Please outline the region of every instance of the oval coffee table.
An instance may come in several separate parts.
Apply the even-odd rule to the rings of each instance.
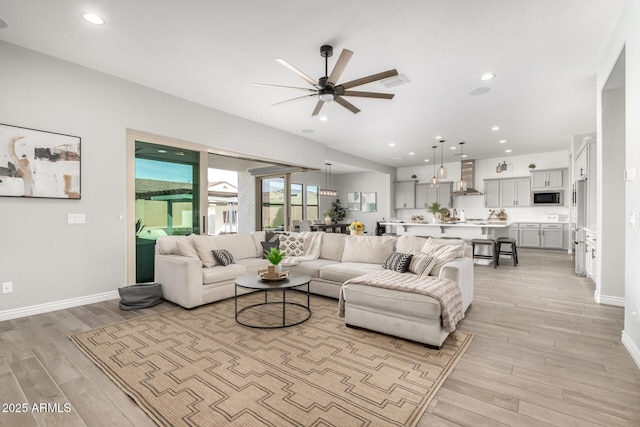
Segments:
[[[292,273],[286,279],[275,281],[270,281],[259,278],[256,274],[250,274],[241,276],[235,279],[235,318],[236,322],[242,325],[254,328],[268,329],[281,328],[293,326],[300,324],[309,319],[311,315],[309,293],[311,277],[307,275]],[[238,319],[238,315],[248,310],[258,310],[272,304],[282,304],[282,325],[274,326],[253,325],[242,322]],[[250,305],[238,311],[238,287],[249,289],[264,291],[264,302]],[[305,306],[299,303],[286,301],[286,290],[295,288],[306,285],[306,289],[307,305]],[[286,306],[295,306],[303,308],[307,313],[306,317],[296,322],[288,324],[286,322]],[[278,291],[282,290],[282,301],[268,302],[267,297],[269,291]]]

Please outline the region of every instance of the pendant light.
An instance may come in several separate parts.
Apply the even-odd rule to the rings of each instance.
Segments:
[[[467,184],[463,177],[464,159],[463,147],[465,143],[466,142],[461,142],[459,143],[461,150],[461,176],[460,180],[456,183],[456,189],[455,191],[465,192],[467,189]]]
[[[331,163],[325,163],[325,188],[319,190],[319,195],[322,196],[337,197],[337,191],[333,189],[331,189],[330,174]]]
[[[448,178],[447,177],[447,171],[443,164],[443,162],[444,144],[445,140],[440,140],[441,146],[441,165],[439,169],[438,170],[438,175],[437,175],[440,180]]]
[[[438,188],[439,184],[439,181],[436,174],[436,163],[435,165],[436,150],[437,146],[433,145],[435,146],[432,147],[434,151],[434,162],[433,167],[434,171],[434,175],[431,179],[430,184],[430,188]]]

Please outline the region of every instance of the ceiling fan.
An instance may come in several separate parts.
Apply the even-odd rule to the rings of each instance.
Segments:
[[[325,76],[320,78],[317,82],[307,75],[282,59],[276,59],[277,62],[296,74],[311,85],[315,89],[298,87],[267,84],[253,83],[257,86],[300,90],[309,92],[309,94],[272,104],[276,105],[315,96],[319,99],[311,116],[316,116],[326,102],[334,101],[354,113],[360,112],[361,110],[343,98],[348,96],[387,99],[392,99],[394,94],[372,92],[354,91],[349,89],[369,83],[398,75],[396,68],[386,71],[340,84],[336,84],[353,54],[351,50],[343,49],[330,75],[328,73],[328,58],[333,55],[333,46],[323,45],[320,49],[321,56],[325,58]]]

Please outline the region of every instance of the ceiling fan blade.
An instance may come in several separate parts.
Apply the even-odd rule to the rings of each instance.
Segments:
[[[286,103],[293,101],[299,100],[313,96],[316,96],[315,92],[314,94],[304,95],[299,97],[293,98],[275,103],[273,104],[270,105],[273,106],[274,106]]]
[[[343,49],[331,73],[328,78],[328,82],[332,83],[334,85],[336,84],[351,58],[353,54],[353,52],[347,49]]]
[[[289,89],[300,90],[313,92],[317,92],[317,90],[315,89],[297,87],[281,85],[266,84],[258,83],[252,83],[252,85],[260,87],[278,88]]]
[[[314,110],[313,111],[312,116],[314,116],[318,115],[321,109],[325,102],[319,99]]]
[[[290,64],[284,60],[279,58],[275,61],[282,65],[286,68],[295,73],[310,84],[315,87],[319,89],[318,83],[310,77]]]
[[[355,114],[356,114],[361,111],[361,110],[356,107],[352,104],[347,101],[343,98],[339,96],[334,99],[334,101],[346,108]]]
[[[343,91],[345,92],[341,96],[345,96],[366,97],[371,98],[392,99],[394,96],[394,94],[380,93],[373,92],[353,91]]]
[[[387,78],[398,75],[397,69],[393,69],[383,72],[379,73],[358,79],[346,83],[340,84],[344,89],[348,89],[354,87],[362,85]]]

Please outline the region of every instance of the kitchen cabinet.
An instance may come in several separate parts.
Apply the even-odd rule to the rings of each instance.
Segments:
[[[565,169],[550,169],[548,170],[543,170],[531,172],[531,190],[558,188],[559,189],[564,188],[564,177]]]
[[[395,183],[395,209],[410,208],[415,208],[415,189],[416,185],[415,181],[400,181]]]
[[[568,224],[556,223],[518,223],[518,246],[524,247],[548,249],[568,249],[568,243],[566,235],[568,228]],[[510,228],[510,237],[512,236],[512,232]]]
[[[587,277],[591,278],[595,280],[596,272],[596,258],[597,254],[596,250],[596,234],[592,231],[585,228],[585,248],[586,252],[585,257],[585,270]]]
[[[540,248],[540,223],[519,223],[519,246],[524,247],[529,247]]]
[[[563,249],[565,246],[565,237],[564,224],[541,224],[541,236],[540,247],[547,249]]]
[[[484,180],[485,199],[484,197],[485,207],[523,207],[530,206],[530,178],[512,178],[508,179]]]
[[[589,164],[590,148],[590,144],[586,144],[576,157],[574,164],[574,180],[583,180],[587,178],[589,174]]]
[[[429,184],[417,184],[415,191],[416,195],[415,208],[421,209],[426,208],[434,202],[438,202],[444,208],[452,209],[453,205],[452,192],[453,182],[441,182],[437,188],[431,188]]]

